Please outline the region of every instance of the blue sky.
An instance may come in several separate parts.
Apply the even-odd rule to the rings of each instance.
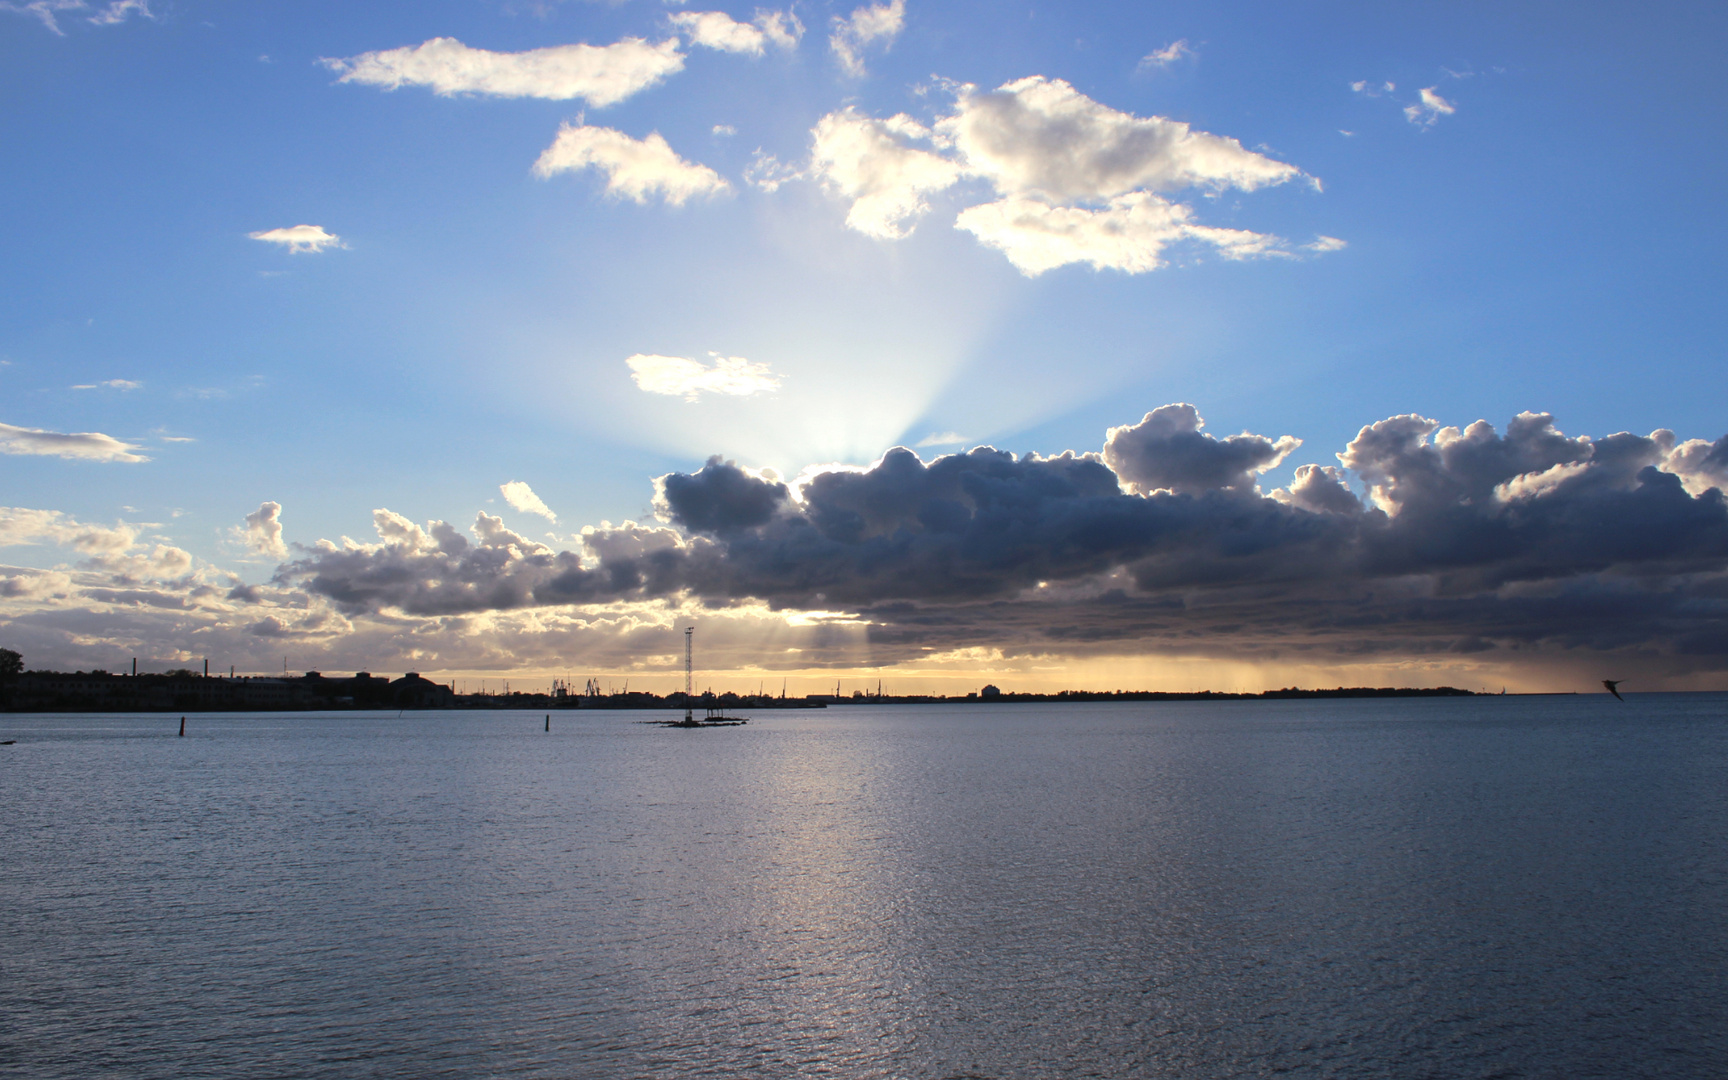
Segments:
[[[374,617],[402,630],[402,609],[320,593],[317,567],[279,571],[321,539],[375,544],[373,511],[466,527],[480,511],[553,551],[581,551],[581,527],[655,519],[655,476],[695,473],[712,454],[789,479],[818,464],[868,465],[897,443],[931,458],[985,443],[1014,453],[1100,452],[1107,432],[1172,402],[1193,402],[1209,435],[1296,436],[1302,446],[1256,466],[1260,492],[1289,487],[1299,464],[1332,465],[1363,427],[1408,412],[1456,426],[1546,411],[1568,437],[1672,431],[1675,446],[1728,431],[1723,336],[1723,10],[1713,5],[1025,5],[922,3],[715,9],[636,2],[234,5],[228,3],[0,4],[5,296],[0,312],[0,423],[22,430],[2,457],[8,507],[59,517],[16,517],[0,563],[72,576],[0,615],[0,631],[61,666],[225,650],[259,664],[255,612],[185,609],[187,591],[231,580],[280,590],[274,601],[329,617],[291,641],[307,663],[474,672],[509,665],[478,629],[429,624],[420,653],[366,635]],[[68,622],[169,604],[93,598],[99,573],[183,604],[173,619],[107,637]],[[954,663],[1061,682],[1064,650],[1021,641]],[[581,639],[538,650],[534,671],[625,670],[627,660]],[[582,43],[609,51],[605,75],[549,76],[532,52]],[[852,671],[908,662],[853,624],[847,648],[810,663]],[[1287,652],[1252,650],[1245,684],[1309,663]],[[1055,221],[1133,233],[1105,250],[1053,232]],[[631,617],[667,626],[696,593],[661,596]],[[158,547],[184,552],[152,570],[93,564]],[[499,485],[524,482],[557,521],[510,506]],[[303,251],[268,236],[304,224],[337,239]],[[244,517],[270,501],[282,532],[248,539]],[[1108,138],[1162,138],[1186,123],[1191,142],[1146,151]],[[40,433],[96,433],[133,448],[55,442]],[[1148,658],[1168,651],[1125,631],[1118,652]],[[124,533],[120,540],[77,546],[75,524]],[[1528,658],[1472,654],[1500,679]],[[1673,679],[1709,679],[1712,666],[1678,665]],[[473,52],[412,52],[439,38]],[[1666,463],[1702,499],[1706,481]],[[731,666],[755,666],[744,634]],[[661,499],[659,520],[694,534]],[[871,193],[900,210],[872,216]]]

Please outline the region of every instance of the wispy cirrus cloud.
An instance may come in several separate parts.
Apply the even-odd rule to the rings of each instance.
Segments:
[[[63,13],[85,12],[91,10],[87,0],[32,0],[26,3],[18,3],[13,0],[0,0],[0,10],[36,19],[54,34],[64,36],[65,32],[59,23],[57,16]],[[148,0],[113,0],[108,5],[87,17],[86,21],[97,26],[117,25],[125,22],[134,15],[148,19],[155,17],[148,7]]]
[[[512,53],[473,48],[453,38],[435,38],[416,46],[369,52],[347,58],[326,58],[321,62],[340,74],[339,82],[371,85],[394,91],[405,86],[425,86],[441,96],[474,94],[509,98],[580,99],[597,108],[612,105],[654,85],[683,69],[684,58],[674,37],[655,44],[633,36],[603,47],[579,43]]]
[[[116,25],[124,22],[134,15],[150,20],[155,17],[148,7],[148,0],[113,0],[108,6],[89,18],[88,21],[97,25]]]
[[[1407,105],[1403,110],[1406,118],[1410,123],[1426,128],[1433,127],[1442,116],[1451,116],[1457,112],[1455,104],[1438,94],[1436,86],[1420,89],[1418,101]]]
[[[534,174],[545,179],[562,172],[595,168],[607,175],[606,194],[644,204],[656,196],[670,205],[681,205],[693,197],[718,195],[731,189],[729,183],[711,168],[680,158],[657,131],[639,141],[615,129],[566,124],[533,166]]]
[[[282,227],[248,233],[249,238],[286,247],[290,253],[318,253],[330,248],[343,248],[347,246],[338,235],[327,232],[322,226],[302,224],[290,227]]]
[[[644,392],[684,398],[687,402],[695,402],[701,394],[708,393],[730,396],[751,396],[776,390],[782,382],[768,364],[755,362],[739,357],[724,357],[712,353],[713,364],[705,364],[695,359],[638,353],[626,359],[633,381]]]
[[[141,448],[98,432],[64,433],[0,423],[0,453],[24,456],[49,456],[86,461],[138,463],[150,460],[136,452]]]
[[[862,54],[866,48],[880,42],[887,48],[902,30],[905,23],[905,0],[891,0],[891,2],[858,7],[845,17],[835,17],[829,43],[832,51],[844,72],[852,77],[862,77],[866,72]]]
[[[1180,39],[1150,53],[1143,57],[1136,66],[1136,70],[1142,72],[1167,69],[1184,58],[1195,59],[1199,54],[1191,47],[1186,39]]]
[[[95,383],[71,385],[70,389],[77,390],[111,389],[125,391],[140,389],[144,385],[140,381],[116,378]]]

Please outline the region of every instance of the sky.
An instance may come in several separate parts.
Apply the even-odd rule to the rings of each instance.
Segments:
[[[241,5],[210,0],[0,1],[0,476],[0,644],[49,669],[367,670],[529,688],[558,677],[670,690],[681,677],[682,628],[693,624],[708,685],[932,691],[1454,684],[1474,689],[1728,689],[1728,370],[1723,362],[1728,11],[1701,4],[977,4],[928,0],[726,8],[654,0]]]

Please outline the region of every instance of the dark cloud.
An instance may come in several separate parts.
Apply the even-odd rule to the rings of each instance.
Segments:
[[[775,480],[755,477],[733,463],[716,456],[709,459],[704,468],[692,475],[673,473],[657,479],[657,501],[673,523],[692,532],[726,535],[766,524],[787,503],[789,492],[785,485]]]
[[[1276,440],[1245,433],[1220,440],[1201,432],[1204,422],[1193,405],[1182,403],[1167,405],[1146,414],[1139,424],[1115,427],[1108,430],[1102,457],[1128,490],[1145,495],[1163,489],[1179,494],[1198,494],[1221,489],[1252,490],[1256,475],[1275,466],[1300,445],[1300,440],[1285,435]]]
[[[1728,615],[1728,507],[1719,488],[1701,485],[1720,443],[1676,443],[1671,433],[1568,438],[1547,414],[1521,413],[1502,434],[1483,421],[1458,430],[1412,414],[1365,426],[1332,466],[1303,465],[1287,489],[1261,495],[1254,477],[1290,452],[1296,439],[1205,435],[1191,405],[1159,408],[1136,425],[1111,429],[1103,455],[1019,456],[985,447],[927,462],[898,447],[868,469],[821,472],[792,487],[715,457],[696,472],[658,480],[658,506],[673,528],[633,523],[585,531],[580,552],[554,552],[481,514],[469,539],[441,521],[422,529],[385,510],[376,514],[379,544],[320,547],[282,569],[279,582],[334,601],[341,610],[429,616],[647,600],[859,612],[879,662],[937,647],[1124,649],[1292,660],[1616,649],[1728,663],[1721,619]]]

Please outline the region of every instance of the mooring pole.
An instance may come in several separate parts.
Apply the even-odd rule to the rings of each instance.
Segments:
[[[550,719],[549,714],[546,714],[545,723],[545,731],[549,734],[550,727],[549,723]]]
[[[178,736],[183,737],[185,733],[185,718],[183,715],[180,720],[180,724]]]
[[[693,627],[687,627],[685,631],[686,641],[685,674],[686,722],[693,721],[691,701],[692,691],[692,645]]]

